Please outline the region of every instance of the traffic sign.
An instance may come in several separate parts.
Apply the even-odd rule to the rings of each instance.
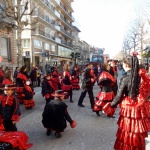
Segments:
[[[30,51],[25,51],[26,57],[29,58],[30,56]]]

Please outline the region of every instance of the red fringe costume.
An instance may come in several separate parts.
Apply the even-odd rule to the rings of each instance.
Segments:
[[[29,149],[32,145],[33,144],[27,144],[28,138],[28,137],[25,133],[20,131],[14,132],[12,132],[0,131],[0,143],[9,143],[11,147],[11,150],[15,149],[13,148],[18,148],[20,150],[25,150]]]
[[[24,96],[23,91],[24,83],[27,79],[28,80],[27,76],[20,72],[17,76],[17,79],[18,83],[16,83],[20,86],[16,89],[15,93],[16,91],[17,94],[21,105],[22,104],[24,103]]]
[[[68,92],[68,95],[65,96],[65,99],[68,99],[69,98],[70,90],[72,89],[71,76],[69,72],[68,71],[64,71],[63,73],[62,82],[61,80],[62,84],[62,90],[65,90],[63,91]]]
[[[24,105],[26,109],[29,109],[35,106],[35,102],[34,101],[33,96],[35,93],[34,94],[34,89],[32,88],[28,85],[24,85],[24,91],[23,89],[24,93],[24,96],[25,94],[24,99]]]
[[[98,85],[100,86],[101,90],[98,94],[96,98],[94,107],[94,111],[102,111],[104,108],[106,112],[107,108],[106,110],[107,103],[108,103],[112,101],[114,97],[114,93],[112,89],[113,86],[115,85],[116,81],[114,77],[112,75],[105,71],[103,71],[100,75],[98,81]],[[109,116],[112,116],[110,113]]]
[[[150,130],[150,102],[148,99],[148,98],[150,95],[150,77],[146,75],[146,70],[141,69],[139,72],[140,78],[141,76],[141,81],[140,86],[139,93],[136,98],[136,100],[132,100],[129,96],[126,96],[122,97],[122,98],[119,105],[120,107],[120,116],[118,120],[118,130],[116,135],[117,137],[114,147],[115,150],[145,150],[145,139],[148,135],[148,133]],[[112,109],[110,105],[110,110]]]
[[[72,77],[72,89],[75,90],[79,90],[80,89],[79,82],[79,75],[77,71],[75,70],[73,70],[71,75]]]
[[[55,91],[61,89],[61,86],[59,77],[59,73],[56,71],[55,70],[52,74],[51,80],[53,87]]]

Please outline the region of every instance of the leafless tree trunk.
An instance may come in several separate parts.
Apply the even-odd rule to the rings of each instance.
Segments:
[[[29,10],[29,1],[27,0],[17,0],[15,5],[12,1],[8,0],[2,0],[5,5],[5,8],[0,8],[3,12],[0,17],[0,19],[10,20],[7,24],[13,29],[11,30],[16,30],[17,36],[17,41],[18,57],[18,62],[17,62],[19,67],[21,67],[23,63],[22,57],[23,55],[22,45],[21,38],[22,31],[27,29],[31,30],[35,29],[35,25],[33,28],[27,28],[28,25],[36,24],[36,22],[32,23],[27,19],[30,15],[31,16],[35,8],[35,6],[30,12],[26,12]],[[23,17],[27,18],[26,19],[27,20],[23,20]]]

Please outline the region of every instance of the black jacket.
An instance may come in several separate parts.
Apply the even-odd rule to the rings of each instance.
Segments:
[[[50,128],[50,129],[58,131],[63,132],[67,125],[66,120],[71,124],[72,122],[72,120],[67,111],[67,107],[69,107],[63,102],[59,99],[55,99],[51,101],[45,106],[44,111],[42,115],[43,119],[42,120],[43,126],[46,128]]]
[[[111,105],[112,107],[116,107],[118,103],[119,104],[121,101],[123,96],[129,96],[130,94],[130,88],[131,84],[130,81],[130,77],[131,71],[128,71],[126,76],[122,77],[120,81],[120,84],[118,89],[117,94],[115,98],[112,102]]]
[[[91,90],[93,86],[93,84],[91,82],[91,78],[93,78],[90,73],[91,69],[87,68],[85,68],[84,72],[83,70],[82,79],[82,89],[87,90]]]
[[[53,93],[54,90],[51,85],[50,85],[46,79],[44,79],[42,83],[42,89],[41,93],[43,97],[44,95]]]

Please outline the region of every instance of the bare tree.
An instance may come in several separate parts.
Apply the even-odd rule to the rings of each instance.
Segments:
[[[0,7],[0,9],[2,12],[0,16],[0,20],[5,20],[9,21],[7,23],[12,30],[16,30],[17,38],[16,36],[17,40],[18,56],[18,66],[20,67],[22,65],[23,61],[22,59],[23,53],[22,49],[21,34],[23,30],[27,30],[27,29],[31,30],[35,30],[37,21],[33,22],[30,20],[30,16],[31,16],[35,8],[35,7],[30,10],[29,7],[29,1],[27,0],[16,0],[15,2],[10,0],[2,0],[5,6],[6,7]]]

